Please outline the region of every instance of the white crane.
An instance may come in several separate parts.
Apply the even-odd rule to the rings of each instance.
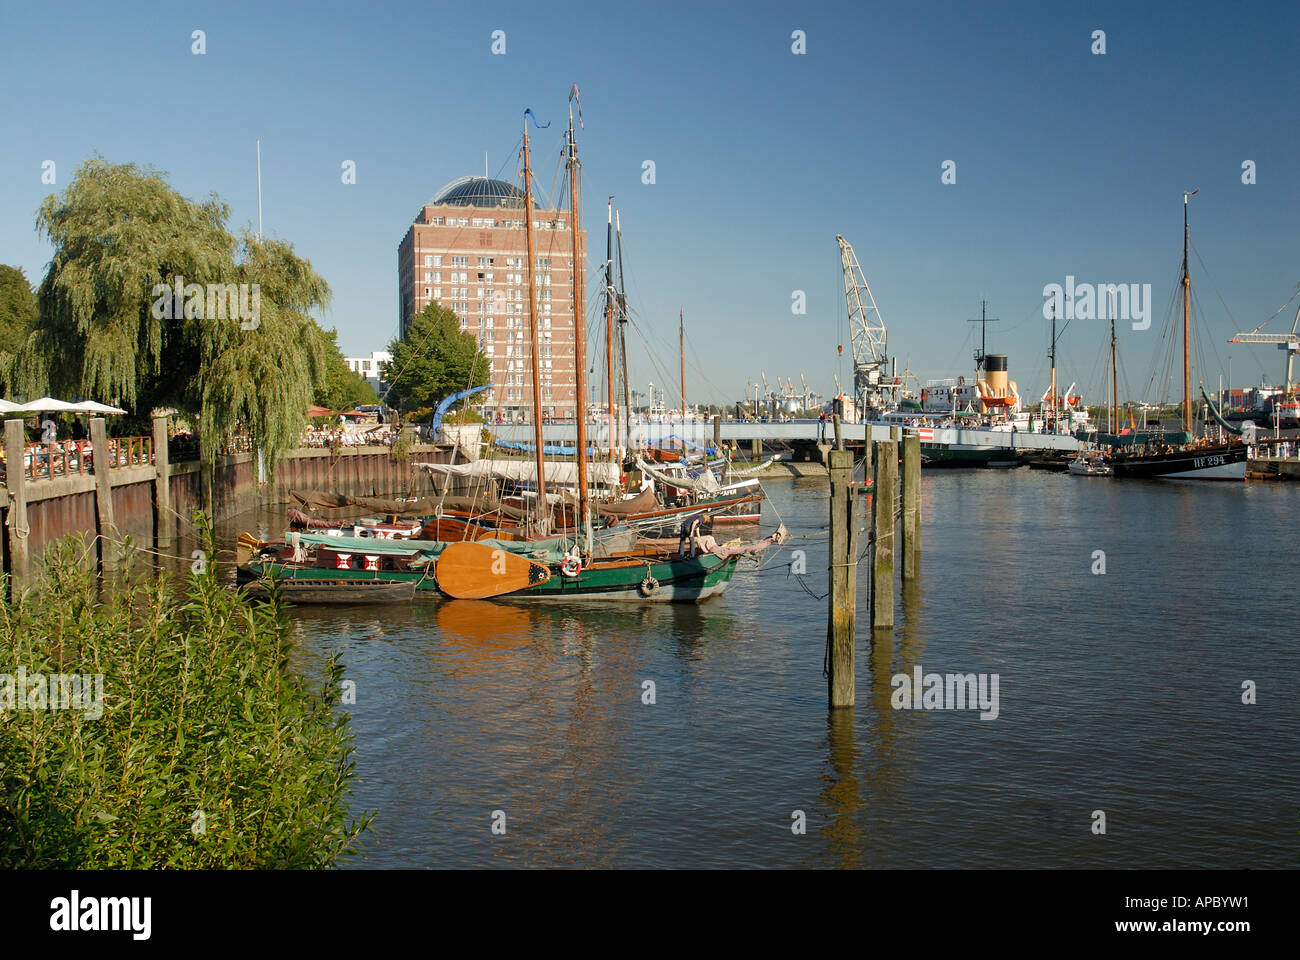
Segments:
[[[1289,399],[1293,391],[1293,362],[1296,355],[1300,350],[1300,335],[1297,331],[1300,326],[1300,309],[1298,309],[1290,332],[1285,334],[1271,334],[1259,333],[1260,329],[1287,306],[1300,292],[1299,291],[1271,317],[1252,331],[1244,334],[1239,333],[1228,343],[1239,343],[1276,344],[1278,348],[1287,352],[1286,384],[1285,393]]]
[[[836,238],[840,251],[853,359],[854,387],[859,409],[890,407],[895,399],[885,394],[897,390],[896,378],[889,373],[890,359],[887,354],[887,330],[862,271],[852,245],[839,234]]]

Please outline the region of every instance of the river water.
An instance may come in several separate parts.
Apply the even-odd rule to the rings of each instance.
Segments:
[[[900,593],[893,635],[870,636],[866,603],[867,566],[861,568],[856,707],[829,712],[824,678],[827,484],[814,480],[767,481],[764,532],[780,517],[799,538],[759,569],[742,565],[727,594],[699,606],[615,604],[529,606],[477,601],[424,601],[397,607],[305,608],[294,612],[301,654],[308,660],[339,650],[357,692],[352,712],[357,752],[354,808],[378,813],[353,867],[1295,867],[1300,864],[1300,653],[1297,649],[1296,538],[1300,486],[1268,483],[1207,485],[1080,478],[1024,470],[925,472],[922,579]],[[893,709],[891,676],[923,672],[997,675],[997,717],[982,720],[980,710]],[[220,526],[227,544],[240,529],[282,530],[280,514],[260,511]],[[808,577],[788,577],[791,547],[806,550]]]

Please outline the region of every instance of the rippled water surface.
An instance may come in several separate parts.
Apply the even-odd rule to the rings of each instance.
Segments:
[[[922,580],[899,594],[896,630],[872,639],[866,614],[867,567],[861,568],[856,707],[829,713],[823,672],[827,606],[786,575],[789,550],[767,558],[762,572],[742,565],[726,596],[698,605],[523,606],[480,601],[425,601],[406,606],[301,609],[295,613],[304,658],[339,650],[357,688],[355,809],[378,813],[355,867],[583,866],[640,867],[1294,867],[1300,864],[1300,655],[1297,651],[1296,535],[1300,486],[1118,482],[1020,470],[925,473]],[[890,677],[920,664],[925,671],[998,674],[999,716],[982,721],[976,711],[892,710]],[[809,591],[825,593],[827,486],[823,481],[767,482],[764,530],[783,518],[807,553]],[[282,528],[280,516],[262,512],[222,526],[227,539],[242,527]],[[506,835],[492,834],[493,811],[505,811]],[[1258,703],[1242,704],[1243,681],[1254,681]],[[792,833],[792,812],[804,811],[807,833]],[[1097,810],[1105,812],[1106,835],[1091,832]],[[656,703],[641,702],[646,680],[655,682]],[[1093,574],[1097,550],[1105,552],[1105,574]]]

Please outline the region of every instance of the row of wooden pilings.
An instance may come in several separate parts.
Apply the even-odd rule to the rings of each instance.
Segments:
[[[6,470],[5,485],[10,498],[7,524],[11,590],[16,597],[32,580],[32,558],[28,543],[29,528],[25,470],[26,439],[23,419],[5,420],[4,435]],[[123,557],[123,540],[115,520],[111,477],[113,465],[110,461],[105,419],[98,417],[89,420],[96,513],[97,564],[105,572],[117,569]],[[152,448],[154,460],[155,543],[161,550],[171,545],[170,525],[165,520],[171,510],[170,497],[167,422],[165,417],[158,417],[153,420]],[[201,495],[210,515],[210,486],[204,482]]]
[[[921,547],[920,440],[915,433],[899,441],[899,427],[892,427],[889,441],[872,441],[867,425],[863,478],[872,478],[873,486],[867,549],[862,555],[870,565],[870,616],[873,639],[880,639],[876,631],[890,630],[894,627],[896,557],[901,549],[901,573],[903,581],[919,580]],[[854,462],[853,452],[844,450],[841,424],[837,416],[834,421],[835,448],[829,452],[830,493],[830,538],[828,616],[828,694],[831,708],[855,705],[855,643],[859,548],[856,492],[852,485]]]

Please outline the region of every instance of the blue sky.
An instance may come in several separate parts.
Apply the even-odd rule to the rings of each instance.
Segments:
[[[1063,282],[1150,283],[1155,298],[1151,330],[1120,325],[1126,394],[1148,393],[1180,260],[1183,190],[1201,189],[1192,202],[1193,282],[1204,314],[1200,319],[1201,375],[1209,385],[1228,367],[1238,385],[1282,376],[1281,353],[1224,341],[1266,319],[1296,291],[1299,153],[1296,40],[1300,8],[1293,4],[4,4],[0,13],[0,261],[43,273],[51,252],[32,224],[43,195],[61,187],[93,152],[169,172],[170,182],[188,197],[217,193],[232,207],[232,227],[256,223],[255,139],[262,138],[265,231],[291,241],[334,288],[332,307],[322,317],[349,354],[379,349],[397,332],[396,247],[421,204],[451,179],[482,171],[485,150],[494,175],[514,173],[522,110],[556,123],[537,135],[539,181],[554,183],[560,133],[571,83],[582,87],[586,222],[596,259],[603,253],[604,200],[611,193],[622,211],[630,298],[657,354],[631,350],[632,380],[676,381],[676,316],[683,307],[687,324],[690,395],[700,401],[736,400],[761,371],[827,392],[852,379],[836,234],[853,243],[889,330],[890,351],[922,379],[970,372],[981,297],[1001,322],[989,327],[989,351],[1007,354],[1023,393],[1041,393],[1047,380],[1043,285]],[[1073,320],[1059,343],[1061,376],[1100,401],[1105,322]],[[55,160],[59,184],[41,184],[42,161]],[[191,54],[191,31],[206,31],[206,55]],[[494,30],[507,32],[505,56],[490,51]],[[1241,183],[1243,160],[1256,163],[1257,184]],[[806,54],[791,53],[793,30],[805,30]],[[1105,30],[1107,53],[1094,56],[1092,31]],[[808,297],[804,316],[792,315],[792,291]],[[356,185],[343,185],[339,166],[353,160]],[[941,183],[941,163],[956,163],[956,184]],[[643,160],[654,160],[656,183],[642,184]],[[1268,328],[1289,327],[1295,305]]]

